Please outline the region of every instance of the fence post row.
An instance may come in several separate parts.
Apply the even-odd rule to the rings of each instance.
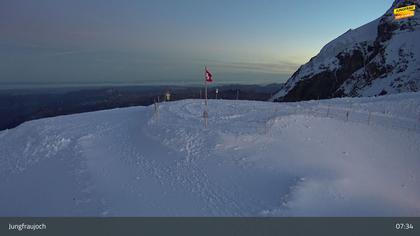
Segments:
[[[154,112],[156,119],[159,119],[160,114],[160,98],[158,95],[154,100]],[[338,109],[343,111],[345,115],[345,121],[348,122],[350,121],[350,114],[354,113],[352,105],[350,109]],[[420,126],[420,111],[419,111],[416,118],[410,118],[411,122],[414,122],[414,130],[417,130]],[[307,109],[308,115],[313,116],[322,115],[322,110],[323,106],[320,106],[321,110],[319,111],[311,109]],[[372,110],[368,112],[367,123],[369,126],[372,125],[373,119],[375,114],[372,114]],[[400,119],[402,119],[398,117],[394,117],[394,118],[386,116],[387,112],[384,109],[383,113],[386,119],[393,121]],[[330,118],[332,106],[328,104],[327,109],[326,118]],[[209,126],[208,125],[208,114],[206,111],[203,115],[205,123],[205,127]],[[266,133],[269,132],[274,122],[268,122],[266,125]],[[278,115],[279,111],[279,107],[276,105],[274,108],[274,120]],[[299,108],[295,106],[294,113],[295,115],[299,113]],[[365,112],[361,112],[355,111],[356,114],[363,114],[367,114]],[[378,116],[382,116],[379,112]],[[302,110],[305,111],[306,109]],[[357,121],[357,115],[356,116]],[[342,116],[337,116],[340,117]]]
[[[419,110],[418,119],[419,124],[420,122],[420,112]]]

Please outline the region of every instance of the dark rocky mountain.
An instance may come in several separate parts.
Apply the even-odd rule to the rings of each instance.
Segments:
[[[277,94],[270,99],[274,101],[297,101],[349,96],[351,97],[374,96],[404,92],[415,92],[420,90],[420,0],[399,0],[394,2],[390,9],[381,17],[354,30],[350,30],[326,45],[317,56],[313,57],[309,62],[299,68],[291,77]],[[416,4],[415,16],[410,18],[396,20],[392,9]]]

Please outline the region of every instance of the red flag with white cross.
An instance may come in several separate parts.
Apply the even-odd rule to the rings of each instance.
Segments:
[[[209,70],[208,71],[207,67],[205,67],[205,78],[206,82],[213,82],[212,76],[213,76]]]

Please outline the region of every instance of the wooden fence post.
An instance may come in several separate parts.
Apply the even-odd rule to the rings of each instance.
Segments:
[[[420,127],[420,112],[419,110],[418,117],[417,121],[418,121],[416,125],[415,126],[415,130],[417,130],[417,127]]]
[[[155,110],[154,114],[156,119],[158,120],[159,118],[159,96],[156,101],[156,99],[154,99],[154,112]]]
[[[418,121],[420,124],[420,113],[419,111],[418,117]]]

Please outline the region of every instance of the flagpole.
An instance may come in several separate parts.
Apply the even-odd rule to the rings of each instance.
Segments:
[[[208,97],[207,88],[207,81],[206,76],[204,73],[205,77],[204,79],[205,87],[205,105],[207,111],[208,100],[207,102]],[[206,66],[205,68],[205,74],[206,72]]]
[[[203,116],[205,124],[205,128],[207,128],[208,123],[207,125],[208,113],[207,108],[208,104],[207,97],[207,83],[206,72],[207,68],[205,67],[204,77],[205,93],[205,108],[203,114]]]
[[[205,105],[207,109],[208,103],[208,98],[207,85],[207,81],[205,81]]]

